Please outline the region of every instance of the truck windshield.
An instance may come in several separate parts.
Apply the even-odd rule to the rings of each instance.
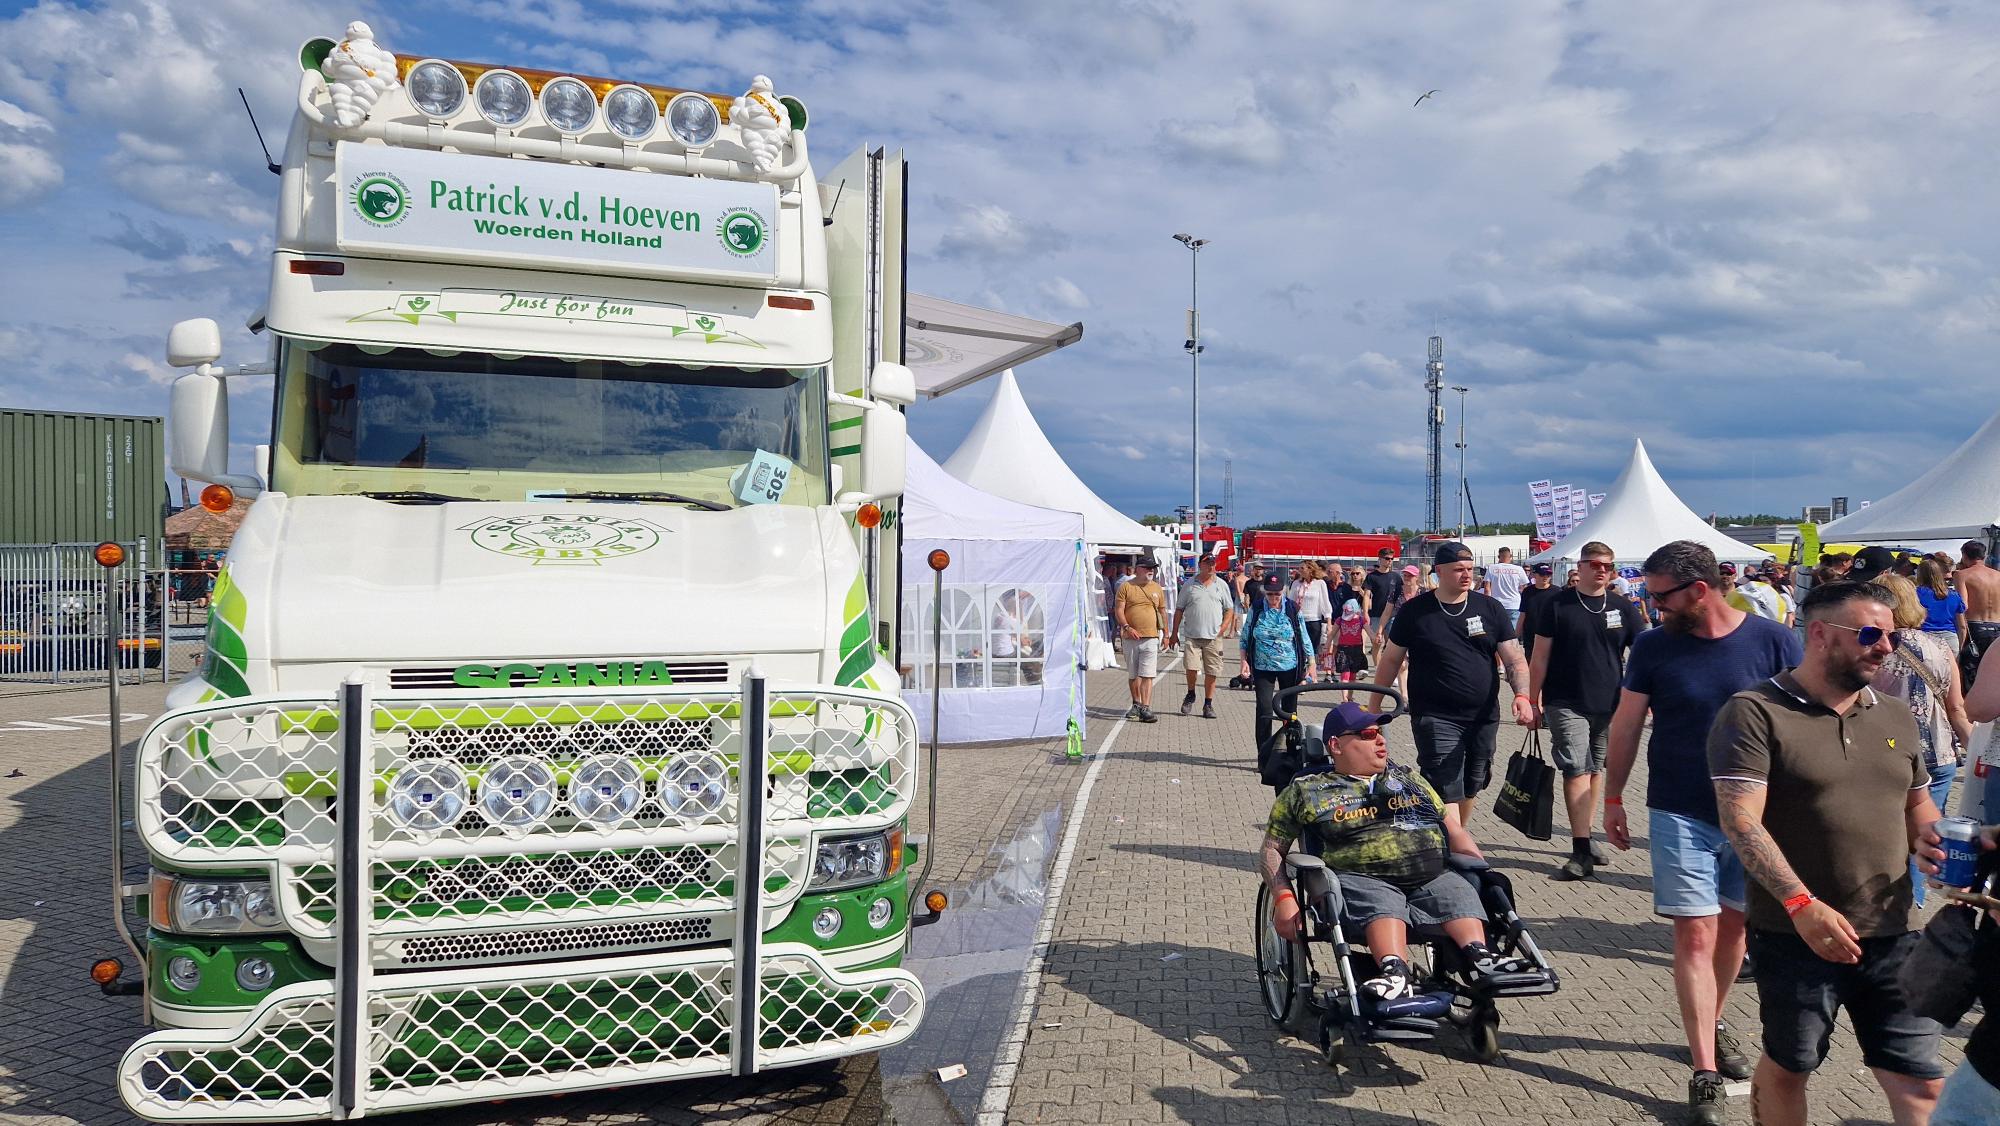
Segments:
[[[561,493],[677,494],[713,504],[737,505],[730,478],[753,460],[784,471],[779,503],[826,503],[823,369],[744,368],[502,356],[468,352],[442,356],[418,349],[365,350],[340,343],[314,348],[287,340],[279,377],[279,439],[273,461],[273,487],[290,493],[428,492],[486,500],[557,499]]]

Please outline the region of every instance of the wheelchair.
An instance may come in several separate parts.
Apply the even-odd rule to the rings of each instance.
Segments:
[[[1287,941],[1276,932],[1271,888],[1260,879],[1254,917],[1258,979],[1266,1015],[1284,1031],[1315,1037],[1326,1064],[1338,1067],[1358,1044],[1433,1040],[1448,1027],[1462,1031],[1475,1060],[1490,1064],[1501,1056],[1499,998],[1552,995],[1559,990],[1560,979],[1514,909],[1511,882],[1482,859],[1453,853],[1446,864],[1473,884],[1486,911],[1486,943],[1494,953],[1527,964],[1525,971],[1483,976],[1472,974],[1457,946],[1438,928],[1410,926],[1409,937],[1414,993],[1384,1002],[1359,987],[1376,970],[1372,956],[1358,943],[1350,944],[1341,924],[1342,896],[1336,874],[1325,867],[1310,833],[1284,859],[1284,869],[1301,909],[1300,937]],[[1299,774],[1332,768],[1320,725],[1303,723],[1293,709],[1298,696],[1316,691],[1361,692],[1389,697],[1396,706],[1381,720],[1384,725],[1405,714],[1404,698],[1392,687],[1355,683],[1306,684],[1279,692],[1273,706],[1286,721],[1272,736],[1278,761]]]

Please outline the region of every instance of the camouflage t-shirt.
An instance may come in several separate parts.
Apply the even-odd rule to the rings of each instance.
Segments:
[[[1375,877],[1406,887],[1420,886],[1442,873],[1447,844],[1442,800],[1419,774],[1407,767],[1391,763],[1381,774],[1365,778],[1331,771],[1302,775],[1280,792],[1269,818],[1268,833],[1282,840],[1296,840],[1311,828],[1318,840],[1321,858],[1330,869]]]

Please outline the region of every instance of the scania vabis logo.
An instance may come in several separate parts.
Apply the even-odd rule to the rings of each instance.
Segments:
[[[764,245],[767,237],[765,220],[757,212],[747,209],[735,209],[725,213],[717,224],[719,237],[726,250],[735,256],[747,258],[757,255]]]
[[[473,543],[487,550],[532,561],[534,565],[601,565],[603,561],[647,551],[658,544],[662,528],[644,519],[563,513],[493,518],[461,529],[472,533]]]
[[[406,184],[392,173],[372,172],[359,175],[350,187],[350,201],[357,215],[369,224],[380,227],[395,227],[405,220],[410,212],[411,194]]]

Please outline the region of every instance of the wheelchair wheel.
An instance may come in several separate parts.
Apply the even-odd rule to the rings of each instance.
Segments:
[[[1256,934],[1256,960],[1260,990],[1266,1015],[1281,1028],[1288,1027],[1296,1009],[1300,1007],[1299,985],[1305,974],[1305,961],[1302,941],[1286,941],[1278,934],[1272,917],[1273,897],[1268,884],[1260,884],[1256,902],[1255,922]]]
[[[1489,1005],[1476,1011],[1467,1031],[1468,1041],[1474,1059],[1482,1063],[1495,1063],[1501,1056],[1499,1033],[1500,1018],[1497,1010]]]

